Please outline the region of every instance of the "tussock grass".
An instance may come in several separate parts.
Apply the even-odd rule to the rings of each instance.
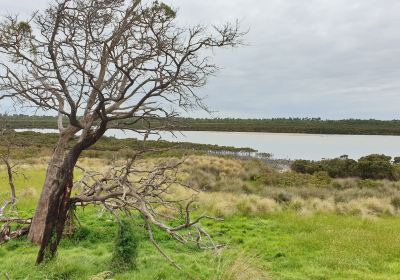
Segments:
[[[237,215],[245,215],[260,216],[281,211],[289,210],[301,213],[334,213],[342,215],[377,216],[387,215],[391,216],[400,214],[400,183],[383,180],[379,181],[363,180],[357,178],[339,179],[327,179],[324,174],[313,175],[295,174],[291,172],[280,173],[255,161],[243,161],[226,158],[207,156],[189,156],[184,162],[179,174],[181,180],[200,192],[195,192],[176,188],[171,195],[186,198],[197,194],[199,210],[205,210],[217,216],[226,217]],[[18,204],[24,213],[35,208],[35,199],[40,193],[40,188],[44,180],[47,158],[36,158],[32,163],[19,162],[16,177]],[[83,167],[101,171],[111,164],[111,160],[103,159],[82,158],[78,164]],[[177,160],[165,158],[148,158],[139,161],[137,165],[144,169],[150,168],[162,161]],[[3,181],[4,191],[0,192],[0,199],[4,200],[8,196],[5,169],[0,165],[0,180]],[[79,178],[81,171],[77,170],[75,177]],[[277,185],[270,185],[273,181]]]
[[[289,172],[280,173],[256,161],[243,161],[226,158],[216,158],[208,156],[196,156],[189,159],[182,171],[182,176],[188,184],[201,191],[199,195],[200,205],[207,209],[216,215],[226,217],[236,215],[267,215],[275,212],[289,210],[302,214],[325,213],[333,213],[343,215],[356,215],[364,217],[371,216],[400,215],[400,183],[386,180],[362,180],[358,178],[332,179],[325,173],[320,173],[312,175]]]
[[[216,216],[223,217],[228,217],[236,215],[263,215],[273,213],[281,210],[281,206],[275,201],[271,199],[267,198],[263,198],[255,195],[251,195],[224,193],[221,192],[217,193],[203,193],[198,194],[198,202],[201,209],[207,210],[211,213]]]

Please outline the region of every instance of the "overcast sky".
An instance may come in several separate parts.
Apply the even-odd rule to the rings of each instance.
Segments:
[[[180,24],[213,24],[231,20],[239,19],[243,28],[249,30],[246,40],[247,46],[232,50],[216,51],[214,60],[222,69],[200,93],[208,97],[206,102],[215,112],[213,117],[243,117],[258,118],[281,117],[318,117],[335,119],[354,118],[400,119],[400,0],[394,0],[246,0],[165,0],[178,10],[178,17]],[[0,0],[1,13],[16,13],[29,14],[35,9],[45,7],[49,0]]]

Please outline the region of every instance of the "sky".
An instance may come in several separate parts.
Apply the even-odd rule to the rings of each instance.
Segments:
[[[267,0],[164,0],[178,11],[178,23],[186,26],[198,24],[209,25],[239,20],[243,30],[248,30],[244,46],[233,49],[214,51],[214,61],[221,69],[199,92],[213,112],[212,117],[259,118],[288,117],[319,117],[326,119],[360,118],[365,119],[400,119],[400,1],[396,0]],[[46,6],[49,0],[0,0],[1,14],[7,13],[28,15],[35,10]],[[209,115],[196,111],[192,116],[201,117],[210,117]]]

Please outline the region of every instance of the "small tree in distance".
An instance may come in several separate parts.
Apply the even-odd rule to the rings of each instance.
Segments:
[[[60,241],[70,205],[70,198],[73,185],[73,170],[82,152],[97,142],[107,130],[110,123],[129,119],[133,122],[145,122],[149,132],[158,129],[151,126],[151,119],[162,118],[167,128],[170,120],[179,115],[177,108],[188,110],[195,108],[207,109],[194,90],[205,85],[208,76],[214,73],[216,68],[207,55],[206,49],[237,46],[242,36],[236,23],[210,29],[200,26],[181,28],[175,25],[176,12],[168,6],[158,1],[124,0],[56,0],[44,11],[35,13],[29,21],[21,21],[16,17],[9,16],[0,24],[0,99],[8,98],[19,104],[36,107],[42,110],[58,113],[59,139],[49,163],[41,195],[31,225],[28,238],[31,242],[42,245],[37,262],[42,262],[45,250],[54,254]],[[68,149],[67,143],[78,136],[78,140]]]

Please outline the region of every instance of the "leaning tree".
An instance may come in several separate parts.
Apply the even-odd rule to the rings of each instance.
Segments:
[[[58,114],[59,138],[48,165],[45,181],[30,228],[28,238],[31,242],[41,245],[41,252],[50,248],[54,253],[60,240],[71,203],[71,192],[73,185],[73,171],[82,152],[96,143],[113,123],[129,119],[132,123],[145,122],[149,131],[153,130],[150,119],[161,119],[166,122],[184,110],[196,108],[206,109],[195,90],[205,85],[207,77],[215,72],[216,67],[211,61],[209,52],[214,48],[231,47],[240,43],[241,34],[236,23],[206,28],[202,26],[188,27],[179,27],[176,21],[176,12],[167,5],[157,1],[131,0],[57,0],[44,11],[34,13],[30,19],[22,21],[16,16],[8,16],[0,23],[0,99],[12,99],[15,105],[35,107],[42,111],[51,111]]]

